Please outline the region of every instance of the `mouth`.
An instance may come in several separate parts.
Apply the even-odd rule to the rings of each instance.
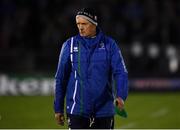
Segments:
[[[85,31],[82,30],[78,30],[82,33]]]
[[[84,31],[79,31],[81,32],[79,33],[83,35],[84,33]]]

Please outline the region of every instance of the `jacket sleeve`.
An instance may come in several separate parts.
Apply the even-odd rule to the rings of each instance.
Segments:
[[[57,70],[55,77],[55,90],[54,105],[54,109],[55,113],[64,113],[64,101],[66,90],[67,85],[70,73],[70,66],[71,68],[70,59],[70,54],[69,49],[68,42],[65,42],[62,47],[60,54],[59,59]]]
[[[128,95],[128,74],[123,58],[120,50],[115,41],[112,42],[111,53],[111,63],[113,78],[115,80],[116,96],[119,97],[120,97],[125,101]]]

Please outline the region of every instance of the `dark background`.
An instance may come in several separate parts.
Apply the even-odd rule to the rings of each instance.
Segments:
[[[108,0],[110,1],[102,0],[25,0],[1,0],[0,3],[0,67],[0,73],[10,74],[14,73],[18,74],[23,73],[29,74],[44,73],[48,73],[55,74],[56,68],[57,66],[59,53],[63,42],[71,36],[76,35],[78,31],[75,22],[75,15],[78,10],[83,7],[91,7],[95,8],[99,16],[99,25],[106,34],[117,40],[122,51],[129,73],[129,78],[144,77],[180,77],[179,69],[180,65],[179,64],[180,56],[179,58],[180,28],[180,0]]]
[[[178,90],[180,90],[180,39],[180,0],[0,0],[0,128],[4,129],[11,128],[21,129],[32,128],[67,128],[67,125],[61,127],[55,122],[53,107],[54,77],[56,70],[59,55],[62,44],[66,39],[78,33],[75,22],[75,16],[77,11],[83,7],[91,7],[95,8],[99,16],[99,25],[106,34],[116,39],[122,51],[129,74],[129,84],[130,92],[125,104],[126,111],[128,112],[127,120],[117,116],[115,118],[115,128],[127,129],[125,128],[148,129],[160,128],[165,129],[180,128],[180,114],[179,112],[180,108],[179,101],[180,95]],[[135,93],[134,89],[140,91]],[[154,93],[150,90],[156,90]]]

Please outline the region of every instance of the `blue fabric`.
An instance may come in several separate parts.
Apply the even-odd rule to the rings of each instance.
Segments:
[[[121,97],[125,101],[127,97],[128,93],[128,75],[121,52],[115,41],[111,38],[106,36],[100,30],[95,38],[85,38],[78,35],[74,36],[73,55],[73,66],[71,65],[70,54],[71,43],[71,39],[69,39],[64,43],[59,57],[59,61],[55,78],[55,93],[54,108],[55,112],[64,113],[64,99],[66,95],[66,112],[70,114],[81,115],[87,117],[92,116],[98,117],[111,116],[115,115],[113,102],[114,98],[113,95],[112,76],[116,83],[116,89],[117,97]],[[77,81],[77,90],[75,90],[76,79]],[[75,70],[78,73],[75,79]]]

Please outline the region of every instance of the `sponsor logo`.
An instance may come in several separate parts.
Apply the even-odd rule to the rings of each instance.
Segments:
[[[73,50],[74,52],[78,52],[78,47],[74,47]]]
[[[30,78],[21,79],[15,78],[9,78],[8,76],[4,75],[0,75],[0,95],[25,95],[29,96],[38,95],[52,95],[54,91],[54,80],[51,78],[40,78],[42,79]]]

